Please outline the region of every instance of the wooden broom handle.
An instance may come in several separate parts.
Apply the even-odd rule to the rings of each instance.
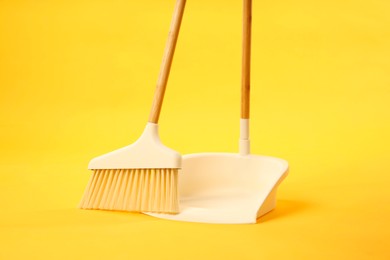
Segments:
[[[252,0],[243,0],[243,25],[242,48],[242,78],[241,101],[241,119],[249,119],[250,113],[250,68],[251,46],[251,33],[252,11]]]
[[[150,113],[149,120],[150,123],[158,123],[158,121],[163,101],[165,91],[173,58],[176,44],[184,11],[186,0],[177,0],[174,12],[166,45],[158,79],[151,111]]]

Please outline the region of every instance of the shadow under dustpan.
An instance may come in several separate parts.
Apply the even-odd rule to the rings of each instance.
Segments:
[[[284,160],[272,157],[253,155],[245,155],[226,153],[200,153],[196,154],[184,155],[183,160],[182,170],[179,177],[180,213],[175,215],[167,214],[145,213],[149,215],[160,218],[181,221],[228,224],[235,224],[256,223],[256,219],[275,208],[276,204],[276,192],[279,185],[288,173],[288,163]]]

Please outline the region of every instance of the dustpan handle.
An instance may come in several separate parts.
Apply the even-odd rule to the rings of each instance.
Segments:
[[[250,113],[250,74],[251,42],[251,25],[252,13],[251,15],[252,7],[252,0],[243,0],[243,20],[242,53],[242,71],[241,108],[241,119],[249,119]]]
[[[150,113],[149,120],[150,123],[158,123],[158,121],[163,101],[165,91],[173,58],[176,44],[184,11],[186,0],[177,0],[174,12],[166,45],[162,62],[158,79],[151,111]]]
[[[252,0],[243,0],[243,22],[242,45],[242,69],[241,102],[241,109],[240,132],[240,142],[239,151],[241,155],[247,155],[250,153],[249,132],[250,105],[250,85],[251,45],[251,34],[252,12]]]

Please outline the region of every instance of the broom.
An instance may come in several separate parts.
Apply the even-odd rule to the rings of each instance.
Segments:
[[[163,145],[159,139],[158,130],[158,121],[174,53],[186,0],[177,0],[160,71],[149,120],[140,138],[133,144],[98,157],[91,160],[88,167],[93,173],[91,177],[79,206],[83,209],[94,209],[128,211],[145,212],[154,212],[174,214],[179,213],[178,192],[178,172],[181,166],[181,155]]]

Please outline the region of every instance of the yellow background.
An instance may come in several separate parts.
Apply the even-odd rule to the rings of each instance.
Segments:
[[[386,0],[309,1],[305,0],[253,1],[253,31],[251,136],[253,153],[285,158],[290,164],[290,174],[279,188],[277,208],[253,225],[216,225],[170,222],[139,214],[80,210],[76,208],[90,175],[86,167],[91,158],[131,143],[138,138],[146,122],[175,0],[165,1],[3,0],[0,7],[0,259],[353,259],[389,259],[390,182],[390,106],[390,2]],[[241,1],[205,0],[188,0],[160,122],[161,138],[166,145],[184,154],[209,151],[237,152],[240,83]]]

